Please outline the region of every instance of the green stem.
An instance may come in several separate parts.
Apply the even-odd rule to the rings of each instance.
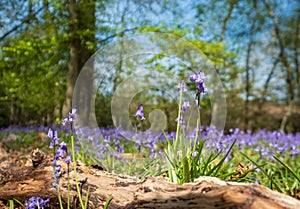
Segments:
[[[74,174],[76,185],[78,196],[81,206],[83,209],[85,208],[84,205],[84,203],[83,203],[81,194],[78,181],[76,169],[76,163],[74,143],[74,137],[75,136],[71,135],[71,140],[72,152],[72,156],[74,168]]]
[[[180,126],[181,113],[182,99],[182,85],[180,85],[180,98],[179,102],[178,117],[177,124],[176,133],[176,137],[175,141],[177,142],[178,141]]]
[[[59,182],[56,189],[59,202],[60,206],[60,209],[64,209],[63,208],[60,192],[59,187]]]
[[[85,204],[85,208],[87,208],[88,204],[88,198],[90,190],[90,186],[88,186],[88,189],[86,195]]]
[[[70,167],[68,163],[67,167],[68,171],[68,187],[67,185],[68,189],[68,195],[67,204],[67,208],[70,209]]]

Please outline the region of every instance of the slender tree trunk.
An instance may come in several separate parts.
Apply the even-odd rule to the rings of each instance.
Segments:
[[[264,86],[261,96],[258,106],[258,109],[261,109],[263,105],[266,100],[266,97],[265,99],[268,90],[269,84],[271,80],[276,68],[279,61],[278,57],[274,62],[271,70],[269,73],[267,78],[264,84]]]
[[[295,95],[294,89],[295,87],[293,83],[293,76],[292,69],[286,55],[285,51],[285,47],[281,37],[281,34],[278,22],[277,21],[274,13],[270,6],[266,1],[267,0],[263,0],[263,2],[265,6],[269,13],[270,18],[273,20],[274,29],[276,37],[278,42],[279,48],[279,57],[281,62],[286,69],[286,80],[288,96],[287,98],[288,104],[288,109],[285,113],[283,117],[282,122],[279,128],[283,131],[286,127],[288,118],[290,116],[291,112],[291,108],[292,108]]]
[[[118,62],[116,71],[115,76],[113,82],[113,93],[116,90],[117,86],[120,82],[121,81],[121,77],[120,76],[122,72],[123,62],[124,51],[125,47],[124,46],[124,42],[121,40],[120,48],[118,56]],[[126,30],[125,29],[125,17],[127,9],[128,1],[126,1],[126,8],[123,9],[121,17],[121,21],[120,21],[122,24],[122,31]],[[121,35],[120,36],[124,37],[124,32],[119,34]]]
[[[278,23],[276,19],[275,15],[270,6],[270,5],[267,4],[265,0],[263,0],[263,2],[269,13],[269,15],[273,21],[274,28],[279,47],[279,56],[282,63],[285,66],[286,70],[286,81],[288,88],[288,92],[290,97],[290,101],[294,99],[294,92],[293,79],[292,70],[289,62],[288,61],[285,51],[285,47],[282,40]]]
[[[88,59],[93,55],[95,46],[90,46],[86,43],[91,43],[95,44],[95,33],[96,27],[95,29],[96,19],[95,15],[96,5],[95,0],[82,0],[79,6],[85,9],[79,10],[84,13],[80,15],[79,22],[79,26],[81,31],[88,31],[88,33],[83,37],[84,41],[81,48],[81,54],[82,52],[81,61],[81,68],[85,65]],[[86,107],[84,111],[83,118],[84,124],[89,124],[89,121],[91,114],[93,108],[95,108],[91,106],[94,105],[94,99],[95,93],[93,87],[93,62],[91,62],[86,65],[89,69],[85,70],[86,76],[86,83],[84,86],[84,95],[82,95],[83,99],[84,106]]]
[[[280,131],[284,132],[286,130],[286,126],[288,121],[288,118],[291,116],[294,102],[294,100],[291,100],[289,103],[289,104],[285,113],[282,119],[280,127]]]
[[[32,0],[28,0],[28,16],[32,16],[32,8],[33,4],[32,6]],[[30,18],[28,22],[26,22],[25,33],[27,33],[30,26]]]
[[[217,126],[217,129],[219,125],[221,129],[223,125],[219,122],[224,121],[226,120],[224,119],[223,121],[223,118],[215,117],[217,115],[222,117],[226,117],[226,112],[224,113],[219,113],[220,109],[222,109],[221,105],[227,105],[225,104],[221,104],[219,101],[218,103],[219,99],[220,98],[216,98],[216,103],[215,101],[212,107],[212,119],[211,117],[212,124]],[[230,5],[227,14],[223,20],[222,29],[219,39],[219,42],[221,42],[224,40],[228,22],[230,20],[232,13],[233,10],[236,3],[236,0],[231,0],[230,3]],[[217,64],[214,65],[217,74],[219,74],[220,66]],[[217,85],[215,85],[214,90],[214,92],[219,92]],[[218,97],[220,95],[216,96]],[[202,120],[201,123],[202,125]]]
[[[248,44],[246,60],[246,67],[245,65],[246,76],[245,93],[246,93],[245,102],[244,113],[245,117],[244,119],[245,127],[244,127],[246,131],[249,127],[248,128],[249,118],[249,105],[250,87],[250,65],[249,65],[251,53],[251,48],[253,43],[252,40],[252,35]],[[252,33],[251,31],[250,33]]]
[[[250,60],[252,51],[252,47],[254,43],[253,36],[255,31],[256,19],[257,18],[253,18],[249,33],[249,40],[247,48],[246,62],[245,65],[245,74],[246,72],[245,80],[246,84],[245,85],[245,91],[246,95],[245,99],[244,116],[245,114],[244,121],[245,125],[244,129],[247,130],[249,127],[249,100],[251,89],[250,73],[251,69],[250,64]],[[253,16],[257,16],[257,8],[256,1],[254,0],[253,3],[254,10],[255,15]]]
[[[298,52],[300,39],[299,41],[300,20],[300,15],[298,15],[296,25],[295,31],[294,48],[294,61],[296,72],[296,83],[297,95],[297,99],[296,101],[299,105],[300,103],[300,75],[299,60],[299,54]]]
[[[229,6],[228,12],[226,16],[223,21],[222,28],[222,30],[219,38],[219,42],[222,42],[224,40],[228,22],[232,14],[232,12],[234,8],[234,6],[236,2],[235,0],[231,0],[230,3],[230,8]],[[216,64],[215,67],[215,68],[217,72],[218,74],[219,72],[219,70],[220,66]]]
[[[71,36],[69,44],[69,59],[68,63],[67,82],[66,97],[62,112],[62,117],[66,117],[71,110],[72,106],[72,102],[73,92],[75,86],[76,80],[79,74],[80,70],[79,56],[80,48],[80,41],[79,36],[75,35],[78,30],[78,15],[76,7],[76,0],[70,0],[69,3],[69,10],[70,16],[69,18],[71,22],[69,28],[69,32]]]
[[[15,110],[16,112],[15,108],[15,104],[13,103],[15,103],[14,98],[11,98],[10,105],[10,124],[13,124],[14,126],[15,122],[15,114],[16,116]]]
[[[222,42],[224,40],[226,31],[227,29],[227,24],[231,16],[232,12],[234,8],[234,6],[236,2],[235,0],[231,0],[230,2],[230,6],[227,14],[223,21],[222,30],[219,40],[219,42]]]

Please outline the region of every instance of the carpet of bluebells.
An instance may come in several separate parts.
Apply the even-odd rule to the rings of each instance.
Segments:
[[[206,142],[206,148],[218,151],[225,149],[228,145],[232,144],[235,139],[236,141],[235,145],[237,149],[259,154],[261,160],[267,160],[272,161],[274,160],[273,155],[278,155],[284,157],[288,157],[292,159],[299,157],[300,151],[300,133],[292,134],[287,134],[277,131],[260,130],[254,133],[250,131],[244,131],[237,129],[230,129],[228,134],[224,134],[224,131],[219,131],[213,127],[200,127],[201,138]],[[134,142],[134,146],[129,146],[132,150],[149,153],[148,157],[152,158],[157,154],[162,155],[162,149],[157,149],[157,144],[162,144],[166,142],[165,136],[163,134],[159,137],[155,136],[149,131],[137,133],[132,132],[132,137],[128,139],[129,132],[126,133],[126,139],[115,129],[96,129],[85,130],[84,133],[89,133],[89,135],[85,137],[80,137],[82,141],[78,142],[84,144],[91,144],[91,146],[86,146],[86,151],[88,155],[95,156],[99,159],[103,159],[103,156],[110,150],[114,150],[110,155],[121,156],[124,151],[129,152],[128,148],[126,151],[126,146]],[[166,133],[169,139],[175,138],[176,132]],[[193,133],[187,136],[187,140],[191,140],[195,137]],[[81,132],[76,134],[81,135]]]
[[[215,152],[223,151],[224,155],[228,146],[236,140],[234,148],[226,161],[238,161],[246,163],[250,163],[248,159],[238,156],[238,152],[242,152],[252,158],[258,163],[263,162],[267,162],[271,165],[274,161],[274,155],[279,157],[282,161],[290,165],[292,169],[299,171],[300,167],[298,163],[300,159],[300,133],[283,133],[279,131],[268,131],[263,129],[256,132],[244,131],[237,129],[230,129],[226,135],[223,131],[219,131],[213,127],[200,127],[200,132],[201,136],[199,138],[205,141],[205,149],[210,152],[217,151]],[[82,158],[86,160],[88,164],[97,162],[104,164],[108,157],[113,157],[122,159],[122,154],[127,153],[143,153],[143,156],[150,159],[159,157],[163,155],[164,144],[166,143],[165,135],[171,139],[175,138],[176,132],[161,134],[160,136],[154,135],[149,131],[139,132],[132,132],[132,137],[129,138],[131,132],[126,131],[126,137],[123,136],[124,131],[120,132],[118,129],[106,128],[86,128],[85,130],[79,129],[76,134],[78,137],[76,143],[77,147],[80,151],[78,153]],[[14,146],[18,143],[23,146],[27,144],[31,147],[37,146],[45,150],[49,147],[50,141],[44,144],[37,142],[37,133],[48,133],[49,127],[39,126],[32,126],[30,127],[10,127],[0,130],[0,134],[2,141],[10,146]],[[54,126],[51,128],[59,133],[59,138],[64,139],[65,135],[68,135],[68,129],[62,126]],[[194,133],[190,133],[186,137],[188,141],[194,139]],[[119,172],[124,172],[121,170],[119,171],[113,170],[109,166],[104,169]],[[125,164],[127,160],[123,160]]]

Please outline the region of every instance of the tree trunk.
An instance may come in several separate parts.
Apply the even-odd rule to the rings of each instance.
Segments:
[[[269,15],[273,22],[275,34],[278,42],[279,50],[279,58],[281,62],[286,69],[286,76],[287,92],[289,96],[288,98],[287,96],[288,105],[289,107],[287,111],[284,115],[280,128],[282,130],[286,129],[287,120],[290,115],[290,107],[291,107],[295,97],[294,87],[295,89],[295,87],[293,79],[293,74],[291,66],[286,55],[285,48],[281,35],[280,29],[274,13],[270,6],[266,1],[267,0],[263,0],[263,2],[265,6],[268,11]]]
[[[227,120],[226,119],[226,112],[221,112],[222,108],[223,110],[225,108],[222,106],[227,105],[222,102],[221,102],[224,96],[225,95],[219,95],[218,92],[220,92],[220,89],[218,89],[218,85],[214,85],[213,92],[214,90],[214,94],[216,97],[216,102],[213,103],[212,109],[211,112],[212,110],[211,116],[212,114],[211,123],[211,124],[216,126],[217,128],[218,129],[223,130],[225,125],[223,121]],[[237,2],[235,0],[231,0],[229,3],[230,5],[227,14],[223,20],[222,25],[222,29],[219,39],[220,44],[222,42],[223,42],[227,28],[228,21],[230,20],[234,7]],[[220,66],[217,64],[214,65],[217,74],[220,74]],[[201,120],[201,125],[203,124]]]
[[[91,57],[93,53],[93,48],[96,47],[89,44],[95,44],[95,0],[85,0],[77,2],[74,0],[70,0],[69,2],[70,22],[69,31],[71,35],[69,46],[69,55],[70,55],[68,63],[67,82],[66,97],[62,112],[62,116],[66,117],[72,108],[72,104],[73,94],[77,78],[81,70],[85,64],[87,60]],[[87,108],[83,114],[87,118],[82,118],[85,122],[88,121],[89,116],[90,112],[91,94],[92,90],[92,72],[88,70],[85,73],[89,74],[84,78],[89,79],[89,83],[88,80],[83,87],[82,92],[84,92],[76,97],[79,101],[76,101],[76,104],[82,105]]]
[[[250,65],[250,61],[252,50],[252,46],[254,42],[253,38],[256,22],[256,18],[254,18],[250,28],[249,35],[249,41],[247,47],[246,63],[245,64],[246,77],[245,91],[246,94],[244,111],[245,117],[244,119],[245,127],[244,126],[245,132],[249,127],[249,100],[251,89],[250,76],[250,72],[251,68]],[[256,4],[254,1],[255,16],[257,15],[257,11]]]
[[[258,105],[258,109],[261,110],[266,100],[266,96],[268,91],[269,85],[276,68],[279,61],[279,58],[275,60],[273,64],[272,68],[269,73],[265,82],[264,85],[261,95]]]
[[[66,97],[62,112],[62,117],[66,117],[71,110],[72,105],[72,101],[73,91],[75,86],[76,80],[79,74],[80,68],[79,63],[80,41],[79,36],[75,35],[78,30],[78,14],[76,8],[76,0],[70,0],[69,3],[69,8],[70,16],[69,18],[71,22],[69,28],[69,33],[71,33],[72,34],[70,39],[69,48],[69,59],[68,63],[67,82]]]
[[[188,183],[181,185],[174,184],[164,177],[149,177],[143,181],[135,177],[111,174],[94,167],[86,166],[77,161],[77,175],[84,201],[88,190],[89,190],[87,208],[95,209],[102,208],[111,194],[112,200],[109,205],[109,209],[134,208],[192,208],[221,209],[228,208],[251,209],[291,209],[300,208],[300,201],[288,196],[269,189],[263,186],[249,183],[242,183],[223,181],[213,177],[201,177],[196,179],[194,183]],[[59,206],[55,189],[51,186],[54,180],[54,172],[51,164],[53,159],[49,156],[42,155],[37,155],[37,152],[32,152],[31,157],[32,163],[27,163],[27,167],[14,166],[6,166],[1,161],[0,178],[0,203],[6,203],[14,198],[22,202],[24,202],[33,196],[38,196],[44,199],[50,198],[50,204],[51,208],[58,208]],[[78,203],[72,162],[71,164],[70,174],[71,180],[71,190],[70,194],[71,198],[71,208],[81,208]],[[63,172],[59,182],[60,193],[65,207],[68,195],[67,186],[67,173]],[[67,166],[64,161],[60,161],[62,172],[67,170]],[[5,154],[5,149],[0,152]]]
[[[296,80],[297,98],[296,103],[300,104],[300,75],[299,58],[299,54],[298,52],[300,43],[299,45],[300,40],[299,42],[300,21],[300,15],[298,15],[296,23],[295,33],[294,44],[293,51],[294,49],[294,62],[296,74]]]

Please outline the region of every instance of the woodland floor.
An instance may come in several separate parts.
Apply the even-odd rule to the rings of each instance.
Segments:
[[[174,184],[164,177],[149,177],[142,181],[135,177],[110,174],[96,167],[87,166],[77,161],[77,174],[83,198],[85,198],[89,189],[88,208],[97,209],[103,207],[107,199],[112,195],[112,200],[107,208],[191,208],[224,209],[234,208],[239,209],[281,209],[285,208],[294,209],[300,208],[300,201],[288,196],[269,189],[263,186],[247,183],[239,183],[224,181],[211,177],[201,177],[193,183],[188,183],[181,185]],[[44,199],[50,198],[51,202],[49,208],[59,208],[55,189],[50,186],[54,180],[53,171],[51,164],[53,156],[44,154],[31,148],[16,150],[8,149],[6,145],[0,141],[0,208],[8,208],[8,201],[15,198],[23,203],[32,196],[39,196]],[[67,175],[64,171],[60,180],[60,191],[63,201],[65,206],[68,194],[67,187]],[[71,181],[71,196],[70,201],[73,208],[81,208],[77,196],[75,181]],[[62,169],[67,170],[67,165],[62,161]],[[70,174],[71,178],[75,176],[72,168]]]

